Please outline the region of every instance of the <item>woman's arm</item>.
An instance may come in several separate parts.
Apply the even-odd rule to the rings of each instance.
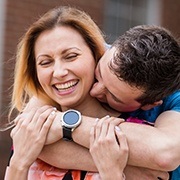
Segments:
[[[35,111],[33,113],[29,114],[29,117],[25,119],[20,119],[16,121],[16,126],[12,129],[11,134],[11,136],[13,140],[13,146],[14,152],[10,160],[9,166],[7,167],[5,176],[5,180],[27,180],[29,167],[30,167],[32,163],[36,160],[42,149],[46,140],[46,137],[54,118],[55,112],[53,109],[46,108],[42,114],[40,115],[44,118],[39,118],[38,122],[37,119],[32,117],[37,115]]]

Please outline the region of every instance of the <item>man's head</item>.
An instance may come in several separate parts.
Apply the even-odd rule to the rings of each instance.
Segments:
[[[155,26],[150,26],[147,25],[143,26],[138,26],[131,29],[117,39],[101,59],[96,69],[97,82],[91,91],[91,95],[97,97],[100,101],[107,102],[112,107],[120,111],[132,111],[139,108],[146,109],[152,108],[152,107],[161,103],[163,98],[177,90],[180,89],[180,46],[173,36],[165,29]]]

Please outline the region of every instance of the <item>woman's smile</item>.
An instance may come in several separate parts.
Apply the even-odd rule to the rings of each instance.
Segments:
[[[58,94],[61,95],[66,95],[71,93],[75,91],[76,87],[77,83],[78,85],[79,80],[73,80],[63,83],[61,83],[53,85],[53,86],[56,90],[57,92],[58,90]]]

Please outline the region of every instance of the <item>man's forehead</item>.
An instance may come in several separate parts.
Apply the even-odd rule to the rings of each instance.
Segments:
[[[105,66],[109,67],[107,65],[113,60],[115,51],[115,50],[114,46],[113,48],[108,49],[105,53],[100,60],[98,64],[100,66]]]

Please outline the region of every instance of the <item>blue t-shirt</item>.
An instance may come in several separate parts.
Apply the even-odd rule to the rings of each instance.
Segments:
[[[144,111],[140,109],[131,113],[130,112],[130,116],[134,117],[138,117],[140,119],[144,119],[150,122],[154,123],[157,118],[161,113],[165,111],[172,110],[180,112],[180,90],[163,99],[163,104],[159,106],[158,106],[146,111]],[[171,180],[180,180],[180,165],[177,169],[172,172],[171,176]]]

